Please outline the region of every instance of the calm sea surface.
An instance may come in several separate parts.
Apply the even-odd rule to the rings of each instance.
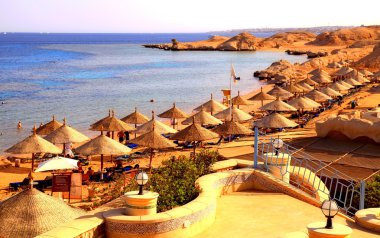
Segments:
[[[230,64],[233,63],[241,81],[232,87],[234,97],[238,90],[245,93],[260,87],[260,82],[252,76],[254,71],[268,67],[274,61],[284,59],[294,62],[304,62],[305,56],[289,56],[284,53],[272,52],[203,52],[199,51],[177,52],[143,48],[140,44],[168,42],[173,38],[183,41],[194,41],[208,38],[208,34],[13,34],[0,34],[0,101],[5,103],[0,105],[0,152],[29,135],[32,126],[49,121],[54,113],[59,121],[66,117],[70,125],[88,135],[95,135],[88,130],[90,124],[107,115],[109,107],[115,109],[117,117],[122,117],[133,111],[135,106],[148,116],[153,109],[158,113],[169,108],[173,102],[189,113],[196,106],[209,99],[212,92],[218,100],[222,98],[221,89],[229,87]],[[16,127],[19,120],[23,123],[23,129],[17,131]],[[150,99],[154,99],[155,103],[149,103]]]

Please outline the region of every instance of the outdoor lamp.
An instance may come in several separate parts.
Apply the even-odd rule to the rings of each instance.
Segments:
[[[143,195],[143,187],[148,181],[148,175],[144,172],[143,171],[139,172],[136,176],[135,179],[139,187],[139,191],[138,195]]]
[[[339,209],[337,203],[333,200],[326,200],[322,202],[321,209],[323,213],[326,217],[327,218],[327,222],[325,228],[328,229],[333,229],[332,220],[333,217],[337,214]]]
[[[272,142],[273,146],[275,149],[275,154],[277,157],[279,153],[279,149],[282,148],[284,143],[282,139],[278,138],[274,139]]]

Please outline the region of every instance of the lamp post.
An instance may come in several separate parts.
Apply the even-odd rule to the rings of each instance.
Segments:
[[[144,172],[143,171],[139,172],[136,176],[135,179],[139,187],[139,191],[138,195],[143,195],[143,187],[148,181],[148,175]]]
[[[284,143],[282,139],[278,138],[277,138],[273,140],[272,143],[272,144],[275,149],[275,154],[277,157],[279,153],[279,149],[282,148]]]
[[[337,203],[333,200],[326,200],[322,202],[321,209],[323,213],[326,217],[327,218],[327,222],[325,228],[328,229],[333,229],[332,220],[333,217],[338,213],[339,209]]]

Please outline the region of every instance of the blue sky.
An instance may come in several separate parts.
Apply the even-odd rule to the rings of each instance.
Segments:
[[[51,0],[0,0],[0,31],[13,32],[108,32],[135,33],[182,32],[204,32],[218,30],[271,27],[302,27],[336,25],[362,25],[380,24],[379,10],[380,6],[380,0],[362,0],[358,1],[348,0],[320,0],[316,1],[298,0],[268,0],[264,1],[244,0],[196,0],[190,1],[166,0]]]

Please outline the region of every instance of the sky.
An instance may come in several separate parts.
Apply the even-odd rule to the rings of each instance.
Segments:
[[[0,0],[0,32],[36,32],[105,33],[186,33],[255,28],[305,27],[322,26],[352,26],[380,24],[380,16],[378,12],[380,8],[380,0],[374,0],[263,0],[259,1],[249,0],[189,0],[185,1],[177,0]]]

